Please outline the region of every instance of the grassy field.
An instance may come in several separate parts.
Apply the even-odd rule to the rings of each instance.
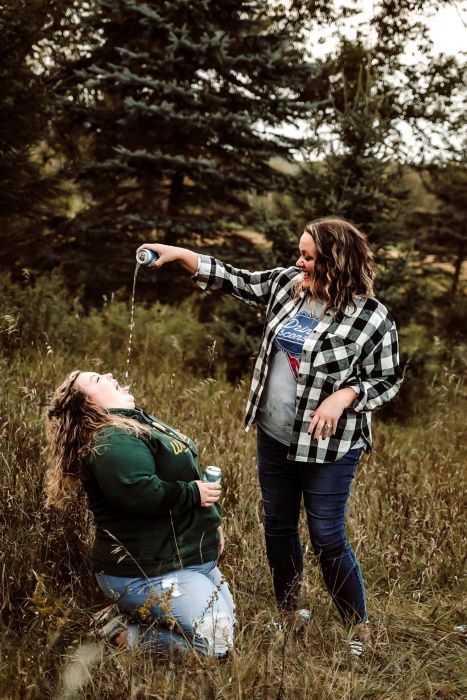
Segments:
[[[466,640],[453,627],[467,622],[465,603],[465,452],[463,446],[465,399],[460,381],[444,367],[427,388],[422,415],[402,424],[375,420],[375,451],[362,460],[351,501],[348,530],[364,569],[374,633],[374,648],[366,658],[352,661],[345,648],[346,635],[322,585],[305,530],[306,570],[303,604],[312,610],[312,620],[303,630],[271,631],[275,610],[263,542],[261,504],[255,470],[254,430],[247,434],[241,429],[248,381],[233,387],[225,382],[213,350],[208,350],[203,380],[193,375],[189,343],[170,333],[154,347],[142,331],[151,332],[149,320],[137,315],[136,347],[129,374],[140,403],[199,442],[202,462],[223,465],[226,550],[221,566],[236,598],[238,621],[235,648],[227,661],[221,663],[192,656],[184,660],[142,652],[113,651],[89,635],[90,615],[105,603],[89,575],[86,552],[93,531],[81,497],[71,499],[63,515],[46,512],[43,503],[44,445],[42,413],[49,392],[72,368],[110,370],[120,377],[125,367],[126,324],[114,322],[119,313],[106,309],[102,318],[66,320],[67,327],[61,332],[59,317],[50,316],[47,333],[22,326],[14,313],[4,326],[4,344],[0,360],[1,384],[0,447],[2,493],[0,563],[2,601],[0,698],[194,698],[285,698],[360,698],[392,700],[460,699],[466,695],[461,683]]]

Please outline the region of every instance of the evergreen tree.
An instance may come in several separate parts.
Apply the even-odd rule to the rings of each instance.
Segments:
[[[360,29],[353,39],[341,38],[336,49],[321,63],[314,77],[309,81],[307,94],[310,100],[319,101],[319,106],[310,116],[310,126],[315,135],[315,143],[297,176],[293,197],[284,200],[272,216],[266,216],[266,229],[278,259],[294,259],[297,238],[307,220],[325,215],[336,215],[351,220],[368,235],[380,271],[377,282],[378,295],[396,305],[398,318],[405,320],[414,312],[418,272],[410,263],[414,241],[406,219],[410,208],[410,189],[407,179],[411,164],[422,159],[429,139],[429,156],[434,159],[433,134],[452,127],[456,102],[463,85],[462,70],[459,62],[450,57],[431,58],[426,27],[415,11],[434,5],[428,2],[382,0],[376,7],[373,19],[364,30]],[[420,58],[412,64],[407,61],[406,50],[410,43]],[[394,281],[398,279],[399,297],[394,300]],[[422,283],[419,298],[423,298]]]
[[[304,88],[314,68],[303,56],[303,3],[293,3],[290,8],[263,0],[150,0],[146,2],[96,0],[96,9],[88,21],[89,34],[96,38],[88,54],[68,66],[68,75],[64,78],[66,105],[64,113],[65,134],[87,134],[86,147],[78,153],[79,182],[89,199],[89,205],[73,220],[71,230],[76,242],[76,254],[89,262],[96,259],[96,247],[105,261],[102,272],[115,282],[124,260],[132,259],[136,241],[154,231],[153,236],[171,243],[206,242],[225,232],[224,221],[242,215],[248,205],[243,193],[252,189],[261,192],[283,186],[285,178],[270,166],[272,156],[289,156],[302,142],[284,134],[284,125],[293,124],[310,112],[311,106],[304,96]],[[90,269],[81,271],[87,284],[102,287],[103,277],[94,283]],[[314,5],[316,15],[326,2],[307,3],[306,12]],[[71,87],[71,76],[78,65],[78,81]],[[123,280],[128,283],[128,264]]]
[[[292,259],[295,253],[297,237],[307,220],[327,215],[339,216],[351,220],[368,235],[374,250],[382,254],[385,248],[399,242],[405,235],[404,219],[407,209],[409,189],[404,183],[405,165],[397,159],[400,140],[395,122],[395,113],[390,104],[393,98],[385,88],[386,71],[375,67],[372,53],[360,38],[353,40],[342,38],[331,60],[322,63],[320,72],[310,86],[316,100],[321,96],[321,105],[312,116],[312,128],[315,134],[313,149],[298,170],[291,196],[283,202],[285,216],[283,221],[279,210],[268,227],[268,237],[273,240],[276,255]]]
[[[441,263],[449,263],[452,267],[452,272],[449,293],[454,295],[461,291],[460,286],[462,269],[467,255],[467,173],[465,165],[449,162],[444,164],[433,165],[423,176],[423,183],[428,193],[435,196],[435,203],[431,210],[417,209],[412,213],[411,222],[413,229],[417,231],[416,242],[416,248],[422,253],[429,256],[430,261],[434,259],[435,266]]]
[[[2,244],[0,251],[0,268],[17,271],[23,268],[46,268],[50,263],[48,256],[50,252],[49,235],[61,208],[60,187],[56,174],[56,167],[51,166],[51,155],[47,140],[53,105],[48,89],[46,68],[41,60],[40,43],[49,40],[66,8],[66,3],[59,3],[52,0],[36,0],[32,2],[14,2],[10,0],[0,7],[0,27],[2,38],[0,45],[0,81],[2,88],[0,99],[1,120],[0,125],[0,225]]]

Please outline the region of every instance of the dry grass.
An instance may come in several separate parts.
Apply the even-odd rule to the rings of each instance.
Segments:
[[[272,632],[275,611],[262,538],[261,507],[255,469],[254,434],[245,434],[241,426],[247,383],[232,388],[221,379],[200,380],[187,372],[176,352],[169,366],[163,357],[148,356],[142,345],[131,369],[140,403],[199,441],[203,463],[219,463],[223,466],[227,545],[222,567],[234,593],[238,614],[236,645],[229,659],[221,663],[192,656],[185,659],[156,656],[143,651],[113,652],[87,635],[90,614],[104,603],[90,577],[85,557],[91,527],[80,499],[70,502],[66,517],[47,514],[43,508],[42,482],[44,469],[41,409],[49,392],[73,366],[103,367],[104,359],[98,352],[99,337],[86,359],[64,345],[48,353],[37,347],[0,355],[0,371],[3,377],[0,426],[2,490],[0,584],[2,593],[1,666],[3,679],[0,694],[4,698],[168,698],[257,699],[344,698],[390,700],[460,699],[466,696],[462,684],[462,662],[465,642],[453,627],[467,621],[462,576],[465,564],[465,475],[462,450],[464,399],[459,381],[446,371],[427,391],[424,420],[406,425],[377,422],[375,452],[363,460],[355,486],[349,516],[350,533],[364,569],[375,639],[373,651],[365,659],[354,661],[345,653],[345,634],[325,592],[305,535],[307,576],[302,602],[312,610],[313,618],[303,631]],[[117,374],[125,362],[124,341],[120,336],[121,350],[110,369]]]

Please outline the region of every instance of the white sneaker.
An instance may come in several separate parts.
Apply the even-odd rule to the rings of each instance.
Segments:
[[[311,620],[311,612],[307,609],[303,608],[298,610],[281,613],[278,618],[271,623],[271,629],[276,632],[284,632],[288,629],[293,629],[298,630],[303,629],[306,624]]]
[[[307,608],[303,608],[299,610],[298,611],[298,615],[303,622],[307,622],[311,621],[311,617],[312,617],[310,610],[306,609]]]
[[[356,638],[352,638],[348,643],[348,649],[350,654],[357,657],[362,657],[366,650],[366,644],[361,640]]]
[[[93,615],[92,628],[97,637],[106,641],[111,642],[122,632],[128,629],[128,625],[124,617],[118,614],[118,611],[115,606],[111,605]]]
[[[368,620],[355,626],[353,632],[353,636],[347,641],[349,653],[353,656],[360,657],[364,655],[371,640],[369,622]]]

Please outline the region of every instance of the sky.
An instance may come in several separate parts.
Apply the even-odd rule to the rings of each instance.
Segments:
[[[465,61],[467,57],[467,0],[460,0],[447,6],[442,6],[431,16],[426,18],[433,44],[432,50],[436,54],[442,54],[455,55]],[[379,0],[338,0],[338,4],[358,11],[351,17],[341,22],[339,29],[339,34],[344,34],[351,38],[355,36],[356,28],[364,31],[365,25],[372,16]],[[322,27],[315,31],[311,32],[309,39],[310,52],[313,57],[322,58],[332,50],[337,44],[336,25],[328,30],[323,31]],[[407,155],[414,155],[416,151],[416,143],[409,127],[404,123],[399,127],[407,146]],[[309,126],[305,123],[298,123],[293,126],[289,124],[282,130],[287,136],[301,138]],[[412,63],[420,58],[413,46],[407,45],[406,58],[407,63]],[[442,146],[435,135],[432,143],[437,149]]]
[[[451,6],[442,8],[438,10],[437,14],[430,22],[430,30],[435,50],[442,53],[453,54],[459,54],[467,51],[467,2],[453,2]]]
[[[449,6],[440,7],[432,17],[428,17],[427,21],[430,31],[434,52],[455,55],[467,52],[467,0],[452,1]],[[338,4],[348,7],[355,8],[358,12],[342,23],[342,32],[352,36],[356,26],[363,28],[365,24],[372,16],[377,0],[353,0],[347,2],[343,0]],[[313,33],[310,39],[314,44],[313,54],[321,57],[325,55],[335,40],[331,39],[330,35],[333,30],[329,30],[328,37],[323,37],[323,30],[319,29],[319,40],[326,39],[323,43],[316,43],[317,34]]]

